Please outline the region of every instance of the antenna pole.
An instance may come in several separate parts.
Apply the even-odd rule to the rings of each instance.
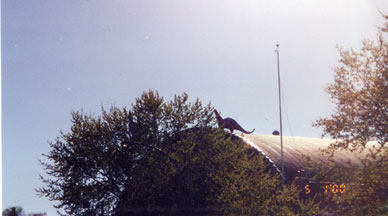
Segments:
[[[280,72],[279,55],[279,44],[276,44],[277,61],[278,75],[278,81],[279,99],[279,104],[280,122],[280,134],[281,152],[281,166],[282,176],[281,174],[282,189],[283,191],[284,180],[285,182],[284,172],[284,168],[283,151],[283,147],[282,130],[282,120],[281,103],[281,89],[280,76]]]

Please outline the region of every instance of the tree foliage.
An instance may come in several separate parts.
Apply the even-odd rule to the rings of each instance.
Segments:
[[[3,209],[2,215],[5,216],[45,216],[48,214],[44,213],[30,213],[28,214],[24,213],[23,208],[19,206],[12,206],[14,207],[10,207],[4,210]]]
[[[50,143],[51,150],[46,154],[41,162],[46,171],[47,175],[40,178],[45,185],[37,190],[39,194],[57,202],[56,206],[61,214],[72,215],[253,215],[281,214],[285,212],[289,215],[309,211],[301,207],[306,206],[311,209],[316,209],[316,204],[300,202],[296,197],[290,198],[286,195],[288,190],[281,192],[279,176],[270,172],[261,155],[255,150],[243,143],[241,139],[232,136],[217,128],[213,114],[213,108],[209,105],[205,106],[198,100],[189,103],[187,94],[182,94],[167,102],[155,92],[149,91],[142,94],[130,108],[111,107],[109,111],[102,109],[102,114],[96,117],[79,112],[72,112],[72,125],[68,133],[61,132],[59,137]],[[275,209],[276,205],[283,206]]]
[[[317,183],[314,188],[322,192],[316,194],[316,200],[321,201],[321,207],[326,209],[329,212],[335,215],[388,215],[387,203],[388,205],[388,199],[386,195],[388,192],[388,159],[387,161],[388,155],[386,155],[377,160],[368,160],[362,159],[361,163],[351,163],[349,162],[345,164],[336,162],[333,160],[323,163],[324,162],[311,162],[306,168],[304,176],[308,178],[310,183]],[[328,188],[329,192],[327,194],[323,185],[329,185],[334,184],[340,185],[343,184],[347,187],[344,192],[331,193],[332,188]]]
[[[22,208],[18,206],[13,206],[15,207],[10,207],[4,210],[2,213],[3,216],[20,216],[24,215],[24,212]]]
[[[339,149],[363,150],[367,141],[377,141],[382,147],[388,140],[388,48],[388,44],[384,36],[388,33],[388,21],[383,27],[379,28],[377,40],[364,40],[360,52],[353,49],[338,48],[340,56],[339,63],[335,68],[334,82],[327,87],[326,91],[330,94],[331,98],[335,105],[335,113],[328,118],[321,118],[313,125],[322,127],[324,131],[324,135],[329,135],[333,138],[338,139],[338,142],[332,145],[330,149],[332,151]],[[387,16],[384,17],[387,21]]]
[[[360,158],[360,164],[337,165],[332,159],[330,163],[314,166],[320,170],[316,171],[315,181],[348,182],[350,191],[341,195],[332,195],[324,198],[332,211],[339,215],[388,215],[388,180],[388,153],[386,144],[388,140],[388,45],[386,38],[388,31],[388,16],[384,16],[386,23],[379,30],[376,40],[364,40],[360,51],[349,49],[339,48],[340,59],[339,64],[334,70],[335,74],[334,82],[328,86],[326,90],[330,95],[335,105],[335,112],[329,117],[320,119],[313,125],[324,128],[324,135],[328,135],[337,140],[325,151],[332,156],[339,150],[346,150],[354,152],[368,151],[367,158]],[[366,144],[372,141],[376,143],[370,149]]]

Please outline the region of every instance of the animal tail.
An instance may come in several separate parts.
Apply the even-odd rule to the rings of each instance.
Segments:
[[[250,132],[244,130],[241,132],[244,132],[246,134],[250,134],[254,132],[256,130],[254,129]]]

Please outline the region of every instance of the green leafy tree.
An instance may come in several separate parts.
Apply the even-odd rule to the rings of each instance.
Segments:
[[[205,106],[198,100],[189,103],[187,93],[176,97],[171,101],[166,102],[156,92],[150,91],[142,94],[130,109],[113,107],[108,111],[102,109],[102,115],[97,117],[77,112],[72,112],[72,125],[69,133],[61,132],[60,136],[50,144],[51,149],[41,162],[46,171],[47,176],[41,176],[44,186],[37,190],[39,194],[57,202],[55,206],[61,214],[70,215],[214,215],[271,215],[281,214],[287,210],[291,215],[300,212],[303,206],[314,206],[314,203],[298,203],[297,197],[289,198],[280,189],[279,176],[270,172],[262,156],[239,139],[215,127],[216,123],[210,105]],[[287,203],[292,201],[293,205],[288,208]],[[283,208],[275,208],[280,204]]]
[[[376,41],[365,40],[360,51],[349,49],[339,48],[340,59],[339,64],[334,70],[335,74],[334,81],[326,89],[335,105],[335,113],[329,117],[320,119],[313,125],[324,128],[324,135],[328,135],[337,140],[325,151],[332,156],[339,150],[346,150],[354,152],[368,151],[367,157],[360,160],[361,165],[351,164],[340,166],[332,162],[322,167],[315,178],[334,181],[350,181],[350,191],[340,196],[331,196],[326,199],[337,207],[330,206],[333,211],[341,215],[384,215],[388,214],[388,174],[388,153],[386,144],[388,139],[388,44],[385,38],[388,31],[388,16],[384,16],[386,22],[380,29]],[[376,142],[372,149],[365,150],[366,143],[372,141]]]
[[[324,135],[329,135],[339,141],[331,146],[330,150],[344,149],[357,150],[363,150],[367,141],[376,141],[383,147],[388,140],[388,63],[388,45],[384,37],[388,31],[388,22],[381,28],[379,28],[379,33],[376,41],[368,40],[364,40],[362,49],[358,51],[351,49],[338,48],[340,56],[339,64],[334,70],[335,74],[333,83],[328,86],[326,90],[330,95],[335,105],[335,113],[329,117],[320,119],[313,125],[322,127],[324,131]],[[387,15],[384,19],[388,20]]]

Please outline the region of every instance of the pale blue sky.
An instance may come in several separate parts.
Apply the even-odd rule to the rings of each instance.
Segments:
[[[259,134],[269,134],[278,127],[277,75],[275,45],[280,43],[280,57],[283,91],[289,122],[284,114],[284,135],[319,137],[322,131],[311,127],[311,123],[318,118],[330,114],[332,107],[328,95],[322,90],[333,78],[333,69],[338,59],[336,44],[359,49],[361,40],[365,38],[375,38],[377,26],[384,23],[379,11],[388,12],[388,4],[383,0],[296,0],[292,1],[268,0],[235,1],[225,0],[214,1],[204,0],[167,0],[163,1],[101,0],[2,0],[2,33],[3,179],[3,208],[19,204],[28,212],[46,211],[50,215],[56,215],[53,203],[44,198],[38,198],[34,190],[42,185],[37,176],[44,173],[38,162],[42,154],[50,150],[47,142],[59,135],[59,130],[68,131],[70,126],[70,113],[72,109],[99,114],[101,104],[108,107],[114,103],[119,106],[128,106],[144,91],[151,89],[156,90],[167,99],[186,91],[192,99],[198,97],[206,103],[210,101],[226,117],[232,117],[239,121],[244,128]]]

